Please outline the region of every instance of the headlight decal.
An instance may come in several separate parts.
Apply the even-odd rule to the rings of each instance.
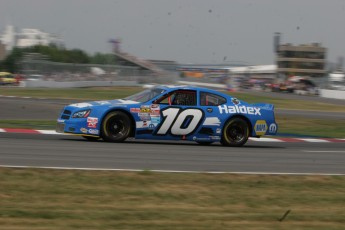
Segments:
[[[73,118],[84,118],[88,117],[91,111],[92,110],[84,110],[76,112],[75,112],[72,117]]]

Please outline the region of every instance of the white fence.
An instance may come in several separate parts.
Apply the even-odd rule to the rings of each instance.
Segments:
[[[345,100],[345,91],[337,90],[333,90],[321,89],[320,92],[320,96],[326,98],[340,99]]]

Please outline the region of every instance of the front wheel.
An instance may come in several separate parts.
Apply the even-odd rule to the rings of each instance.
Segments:
[[[243,146],[247,141],[249,136],[249,128],[248,124],[244,119],[240,118],[235,118],[230,120],[225,124],[225,125],[223,129],[221,143],[222,144],[226,146],[237,147]]]
[[[131,125],[131,120],[126,113],[119,111],[114,111],[106,115],[102,123],[102,137],[105,141],[112,142],[123,142],[130,134],[132,128]]]

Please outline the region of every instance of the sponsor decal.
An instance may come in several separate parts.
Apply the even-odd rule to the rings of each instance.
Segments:
[[[98,120],[98,118],[94,117],[88,117],[87,120],[87,127],[90,128],[97,128]]]
[[[148,113],[138,113],[138,116],[143,117],[147,116],[150,117],[150,114]]]
[[[150,106],[146,105],[142,105],[140,108],[140,110],[138,114],[138,116],[141,118],[139,119],[143,121],[147,121],[151,120],[150,113],[151,113],[151,109]]]
[[[265,120],[258,120],[255,124],[254,129],[257,135],[263,135],[266,133],[268,126],[267,128],[267,124]]]
[[[93,105],[89,103],[75,103],[77,104],[72,104],[69,106],[73,106],[79,108],[91,107]]]
[[[208,137],[212,140],[219,140],[222,138],[219,136],[210,136]]]
[[[143,121],[143,126],[142,127],[144,128],[148,126],[148,122],[147,121]]]
[[[211,138],[205,137],[200,138],[195,136],[193,137],[193,141],[211,141]]]
[[[86,128],[82,128],[79,130],[83,133],[87,133],[88,130]]]
[[[195,132],[200,125],[204,117],[203,111],[199,109],[189,109],[171,108],[167,108],[162,110],[162,114],[163,118],[154,134],[155,135],[167,135],[169,134],[177,136],[189,135]]]
[[[151,109],[159,109],[160,107],[160,105],[158,104],[153,104],[149,107],[151,107]]]
[[[217,134],[220,134],[221,133],[221,129],[219,128],[217,128],[216,131]]]
[[[160,123],[160,119],[161,121],[160,116],[151,116],[151,123],[156,124]]]
[[[98,135],[99,134],[99,130],[97,129],[90,129],[87,131],[91,134]]]
[[[206,126],[204,125],[213,126],[220,126],[220,122],[221,123],[218,117],[207,117],[204,122],[203,125]]]
[[[226,113],[227,114],[239,113],[243,114],[256,115],[261,115],[260,108],[248,106],[240,106],[236,105],[234,106],[220,105],[218,107],[220,114]]]
[[[277,125],[274,123],[272,123],[269,127],[269,132],[272,133],[276,133],[277,131]]]
[[[130,108],[130,112],[133,113],[139,113],[140,112],[140,108]]]
[[[151,109],[150,106],[146,105],[142,105],[140,108],[140,113],[151,113]]]
[[[150,108],[151,112],[150,111],[151,116],[159,116],[160,114],[160,106],[157,104],[152,104]]]
[[[150,114],[146,113],[139,113],[138,115],[140,119],[140,120],[144,121],[148,121],[151,120]]]
[[[136,128],[153,128],[156,126],[150,122],[152,121],[137,121],[136,124]]]
[[[240,102],[237,98],[232,98],[232,100],[231,100],[233,104],[237,105],[241,103]]]

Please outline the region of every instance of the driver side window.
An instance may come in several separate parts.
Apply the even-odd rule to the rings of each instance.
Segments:
[[[178,90],[164,96],[156,101],[156,103],[160,104],[175,105],[194,106],[196,106],[196,91],[190,90]]]

